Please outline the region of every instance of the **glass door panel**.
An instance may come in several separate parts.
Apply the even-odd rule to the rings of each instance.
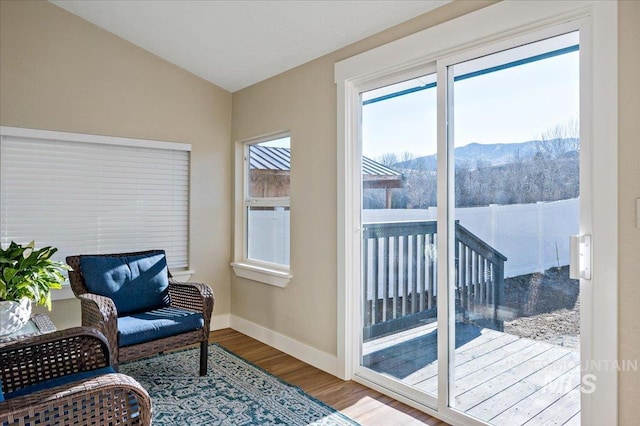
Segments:
[[[402,389],[420,390],[437,396],[438,381],[437,368],[437,297],[436,282],[437,238],[436,225],[437,147],[436,94],[435,73],[362,93],[362,257],[361,261],[362,279],[361,303],[362,323],[361,366],[389,379],[400,387],[395,390],[407,394]]]
[[[454,179],[453,195],[455,246],[449,251],[455,272],[449,279],[449,295],[455,299],[455,321],[449,325],[453,338],[449,401],[452,408],[489,423],[509,425],[580,424],[580,329],[579,282],[569,278],[569,236],[579,233],[580,160],[579,109],[579,72],[578,33],[571,33],[449,66],[447,71],[452,82],[450,101],[452,136]]]

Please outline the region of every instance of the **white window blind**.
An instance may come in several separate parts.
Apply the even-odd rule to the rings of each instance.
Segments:
[[[37,248],[50,245],[58,248],[55,258],[63,261],[67,255],[125,252],[152,249],[165,249],[170,270],[188,268],[189,200],[189,144],[182,144],[3,127],[0,145],[0,242],[4,248],[13,240],[23,244],[35,239]]]

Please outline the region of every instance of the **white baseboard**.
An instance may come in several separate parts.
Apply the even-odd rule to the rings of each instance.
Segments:
[[[230,325],[230,314],[224,314],[220,315],[213,315],[211,319],[210,325],[210,329],[211,331],[223,329],[232,327]]]
[[[235,330],[275,348],[304,362],[337,377],[337,357],[269,329],[236,316],[230,314],[230,327]]]

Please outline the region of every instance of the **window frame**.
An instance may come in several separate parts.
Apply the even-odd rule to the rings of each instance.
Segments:
[[[250,169],[249,158],[250,146],[285,138],[291,138],[290,131],[281,131],[254,138],[238,141],[235,145],[235,189],[234,218],[235,222],[234,231],[234,260],[231,265],[236,276],[247,279],[279,287],[286,287],[292,277],[290,263],[286,265],[249,258],[249,233],[248,212],[250,207],[284,207],[290,209],[290,197],[251,197],[249,193],[250,177]]]

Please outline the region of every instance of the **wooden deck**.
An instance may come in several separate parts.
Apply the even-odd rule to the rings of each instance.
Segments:
[[[456,377],[455,408],[482,420],[498,425],[580,425],[580,359],[578,351],[467,324],[458,323],[456,328],[455,373]],[[436,324],[432,323],[371,341],[363,345],[363,364],[371,369],[398,379],[407,384],[431,394],[437,394],[437,335]]]

